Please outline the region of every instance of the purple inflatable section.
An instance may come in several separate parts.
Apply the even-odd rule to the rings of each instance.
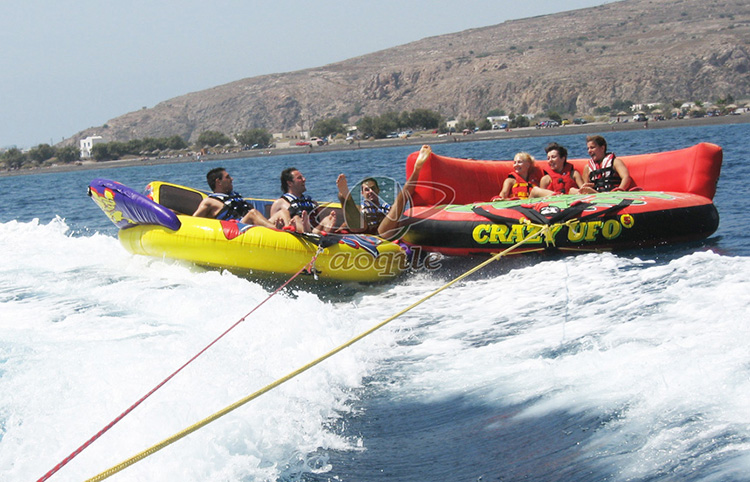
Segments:
[[[93,200],[119,229],[124,229],[141,224],[160,225],[172,230],[178,230],[181,224],[175,213],[138,192],[120,183],[106,179],[98,178],[91,181],[89,185],[89,195]]]

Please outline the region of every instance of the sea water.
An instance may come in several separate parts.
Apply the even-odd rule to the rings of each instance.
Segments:
[[[741,481],[750,473],[750,294],[745,181],[750,175],[744,152],[750,124],[604,133],[612,150],[622,155],[683,148],[705,140],[724,147],[724,163],[715,201],[721,217],[719,231],[704,242],[637,251],[557,257],[532,256],[503,259],[432,298],[342,352],[113,476],[111,480],[190,481],[411,481],[440,480]],[[353,183],[371,173],[403,181],[405,157],[414,146],[0,178],[0,481],[37,480],[265,299],[282,280],[254,280],[173,261],[130,255],[118,244],[115,228],[86,195],[86,186],[93,177],[107,177],[139,189],[155,179],[202,187],[207,170],[222,164],[234,176],[236,189],[247,196],[277,197],[281,168],[295,165],[305,174],[309,193],[320,200],[335,199],[335,177],[343,171]],[[90,478],[300,368],[417,301],[482,260],[444,258],[439,271],[418,271],[386,284],[318,286],[308,281],[283,289],[49,479],[68,481]],[[480,159],[508,159],[521,149],[543,158],[543,147],[553,139],[570,148],[570,157],[585,157],[585,136],[564,134],[563,127],[552,137],[435,145],[439,154]]]

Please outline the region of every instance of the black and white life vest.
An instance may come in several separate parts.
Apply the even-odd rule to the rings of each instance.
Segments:
[[[361,203],[361,209],[366,223],[367,231],[368,232],[376,233],[380,223],[388,213],[390,209],[390,205],[382,201],[378,204],[366,199]]]
[[[305,195],[298,197],[290,193],[284,193],[281,197],[287,200],[290,204],[289,209],[290,217],[293,217],[302,213],[302,211],[306,211],[311,214],[317,207],[317,203],[308,196]]]
[[[614,167],[615,153],[608,153],[601,162],[601,164],[597,164],[593,159],[590,159],[588,164],[589,170],[589,181],[594,184],[594,189],[599,192],[607,192],[619,186],[622,180]]]
[[[241,219],[244,217],[251,208],[241,195],[235,191],[233,191],[228,194],[220,193],[213,193],[209,194],[209,197],[220,201],[224,206],[221,211],[217,214],[216,219],[222,220]]]

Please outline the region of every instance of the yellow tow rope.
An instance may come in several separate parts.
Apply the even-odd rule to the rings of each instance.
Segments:
[[[168,446],[240,407],[310,369],[369,335],[458,282],[462,280],[491,263],[501,258],[532,239],[547,234],[551,226],[530,223],[527,219],[526,223],[540,228],[514,245],[495,255],[442,286],[426,296],[362,333],[311,362],[217,412],[171,436],[164,440],[97,475],[87,480],[86,482],[101,481]],[[579,221],[571,220],[563,224],[573,224]]]

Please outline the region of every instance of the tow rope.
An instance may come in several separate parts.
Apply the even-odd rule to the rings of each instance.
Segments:
[[[118,416],[44,475],[36,482],[41,482],[48,479],[59,470],[99,438],[155,392],[201,355],[252,314],[279,292],[304,271],[309,271],[317,276],[314,266],[318,257],[323,251],[325,247],[323,242],[319,242],[317,251],[313,256],[311,260],[245,315],[232,325],[175,371],[157,385],[150,391]]]
[[[548,236],[549,231],[552,226],[548,224],[534,224],[527,220],[526,224],[531,224],[540,227],[522,240],[488,259],[395,314],[318,358],[219,411],[190,426],[160,442],[89,479],[84,482],[97,482],[103,480],[172,444],[253,400],[305,372],[371,334],[402,315],[410,311],[456,283],[462,280],[535,238],[541,236]],[[569,225],[578,223],[578,219],[572,219],[560,224]]]
[[[313,258],[300,272],[304,271],[313,276],[316,281],[319,280],[320,271],[315,266],[315,262],[319,254],[326,248],[336,244],[340,241],[336,236],[326,233],[319,234],[291,231],[289,232],[301,240],[312,244],[318,247],[317,251]]]

